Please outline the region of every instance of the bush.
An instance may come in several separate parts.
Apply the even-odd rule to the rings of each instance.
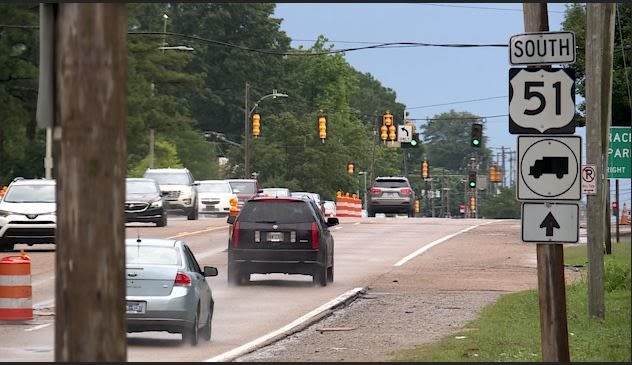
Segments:
[[[630,290],[632,287],[632,275],[630,266],[613,260],[605,260],[604,265],[604,277],[605,279],[604,288],[606,292],[612,292],[618,290]]]

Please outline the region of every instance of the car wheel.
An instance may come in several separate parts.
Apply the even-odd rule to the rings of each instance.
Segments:
[[[228,263],[227,273],[228,283],[230,285],[241,285],[242,282],[241,277],[239,270],[236,266],[235,264]]]
[[[0,252],[10,252],[14,250],[14,244],[0,244]]]
[[[209,308],[209,311],[205,325],[202,330],[202,336],[204,340],[209,341],[211,340],[212,329],[211,324],[212,326],[213,307],[213,304],[211,304]]]
[[[318,267],[318,268],[314,274],[312,275],[313,283],[319,286],[325,287],[327,284],[328,279],[327,278],[327,273],[328,271],[326,267]]]
[[[167,215],[165,211],[161,217],[161,219],[157,222],[156,223],[157,227],[165,227],[167,224]]]
[[[196,312],[193,323],[192,327],[184,329],[182,333],[182,338],[183,342],[192,346],[196,346],[198,342],[198,338],[199,332],[198,334],[199,316],[199,306]]]
[[[189,211],[187,216],[187,220],[197,220],[198,218],[197,213],[198,215],[197,208],[197,207],[193,206]]]
[[[369,208],[367,212],[368,217],[375,217],[375,211]]]

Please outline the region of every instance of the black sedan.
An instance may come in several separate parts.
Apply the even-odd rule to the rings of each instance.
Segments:
[[[166,202],[161,193],[158,183],[154,179],[136,178],[126,178],[126,191],[125,212],[126,222],[145,222],[154,223],[159,227],[163,227],[167,225],[167,211]]]
[[[334,239],[328,227],[339,224],[338,218],[333,217],[325,220],[313,200],[287,197],[282,198],[258,197],[247,201],[237,217],[229,217],[227,222],[233,224],[228,246],[228,284],[242,284],[249,281],[251,273],[269,274],[267,273],[277,273],[311,275],[314,283],[320,286],[326,286],[328,282],[333,282],[334,268]]]

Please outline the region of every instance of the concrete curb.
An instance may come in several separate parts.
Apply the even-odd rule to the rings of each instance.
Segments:
[[[367,292],[367,287],[359,287],[350,290],[301,317],[287,325],[277,330],[227,352],[203,361],[206,362],[230,362],[240,357],[274,343],[284,338],[302,330],[330,315],[336,310],[346,306],[354,301],[361,295]]]

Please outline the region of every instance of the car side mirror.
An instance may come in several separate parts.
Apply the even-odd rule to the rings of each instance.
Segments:
[[[216,267],[206,266],[204,266],[204,271],[203,273],[204,277],[209,277],[216,276],[218,275],[218,271]]]
[[[169,195],[169,192],[165,191],[162,191],[160,195],[163,197],[165,197]]]
[[[234,223],[236,219],[236,217],[234,216],[228,216],[227,219],[227,223],[230,224],[234,224]]]
[[[327,218],[327,226],[329,227],[334,226],[339,224],[339,219],[336,217],[331,217]]]
[[[201,184],[199,182],[195,182],[191,185],[195,186],[199,186]]]

